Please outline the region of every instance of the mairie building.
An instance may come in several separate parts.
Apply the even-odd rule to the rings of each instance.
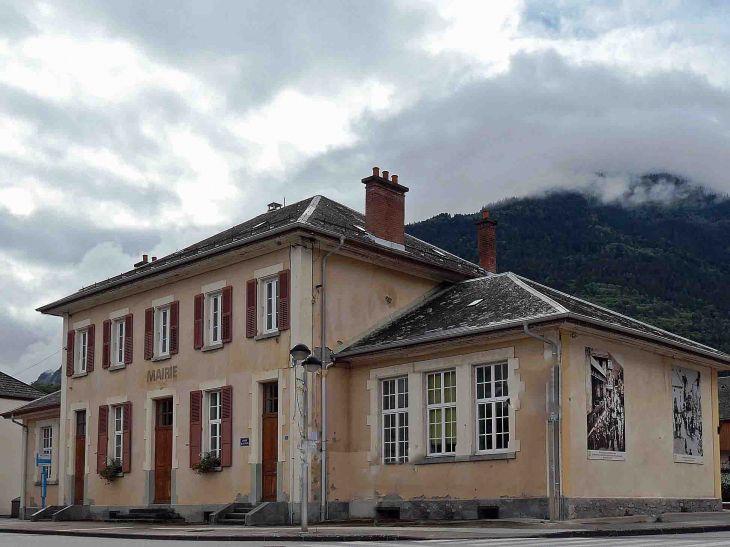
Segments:
[[[39,422],[53,430],[52,463],[45,510],[41,510],[37,466],[38,433],[27,434],[20,482],[24,518],[117,520],[147,514],[194,522],[287,524],[299,522],[304,491],[309,521],[385,518],[407,520],[530,517],[559,519],[721,509],[718,372],[730,369],[730,355],[555,290],[515,274],[497,271],[497,222],[484,210],[474,229],[480,264],[473,264],[403,232],[407,187],[376,167],[364,182],[365,215],[320,195],[283,207],[275,203],[263,214],[167,256],[142,260],[130,271],[84,288],[38,309],[63,321],[64,372],[61,392],[3,413],[36,433]],[[289,352],[302,343],[323,365],[304,368]]]

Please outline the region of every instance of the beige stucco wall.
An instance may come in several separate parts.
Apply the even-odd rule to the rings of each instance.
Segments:
[[[331,414],[330,471],[330,500],[376,500],[386,496],[397,496],[404,499],[449,497],[459,499],[492,498],[503,496],[529,497],[546,495],[546,428],[545,389],[552,360],[544,351],[543,344],[531,339],[520,339],[436,353],[423,357],[385,361],[376,365],[366,365],[331,369],[328,374],[332,407],[339,409]],[[500,356],[511,350],[519,366],[515,386],[521,382],[520,392],[511,394],[513,404],[517,394],[520,408],[514,414],[514,431],[518,450],[514,459],[487,461],[469,461],[428,465],[386,465],[381,463],[382,452],[373,455],[373,427],[379,437],[381,424],[373,415],[371,393],[368,388],[379,390],[378,382],[371,379],[374,370],[400,366],[403,371],[418,370],[419,363],[430,362],[436,370],[446,370],[464,363],[476,363],[504,361]],[[463,377],[457,369],[457,398],[470,408],[474,403],[471,373]],[[466,443],[465,433],[470,436],[474,434],[465,422],[474,418],[459,413],[457,454],[468,456],[476,451],[473,443],[470,453],[459,454]],[[425,406],[417,406],[410,399],[409,422],[412,427],[419,412],[425,425]],[[420,444],[422,453],[425,445],[426,428],[422,426],[420,439],[412,434],[410,440],[411,449]],[[496,352],[494,358],[480,358],[483,353]],[[417,376],[409,375],[409,391],[413,386],[412,382]],[[423,454],[414,458],[411,453],[411,460],[423,459]]]
[[[0,419],[0,437],[3,441],[0,445],[0,459],[3,463],[3,470],[0,476],[0,511],[0,515],[10,515],[11,509],[11,500],[19,496],[21,488],[21,482],[19,478],[21,471],[22,437],[22,428],[7,419]],[[5,412],[26,404],[29,401],[0,398],[0,413]]]
[[[40,427],[53,427],[54,445],[51,473],[47,484],[46,499],[46,506],[58,505],[58,489],[59,465],[58,460],[59,456],[58,443],[60,439],[60,421],[57,414],[51,413],[23,420],[28,427],[28,438],[26,468],[27,472],[26,479],[26,494],[25,505],[33,512],[40,509],[42,505],[41,490],[41,468],[35,467],[35,454],[41,451]],[[20,485],[20,469],[15,477],[16,482]],[[17,455],[17,462],[21,461],[21,454]],[[17,449],[20,453],[20,442]]]
[[[256,445],[245,448],[239,447],[239,438],[252,437],[260,409],[252,409],[252,390],[259,388],[252,382],[256,376],[269,380],[281,375],[285,389],[289,389],[288,376],[290,333],[284,330],[279,337],[255,341],[245,337],[246,282],[254,277],[254,271],[281,264],[283,269],[289,269],[289,247],[271,253],[73,314],[71,324],[89,318],[96,326],[96,347],[95,370],[85,377],[66,379],[66,434],[68,450],[65,469],[70,481],[73,474],[75,425],[73,411],[88,405],[87,428],[87,502],[99,505],[140,505],[147,502],[147,471],[154,468],[154,398],[174,397],[173,464],[174,481],[172,501],[180,504],[229,503],[239,495],[247,496],[251,489],[251,462],[260,461],[260,452],[254,452]],[[190,391],[233,384],[232,458],[233,466],[220,472],[201,476],[189,468],[189,413]],[[126,400],[132,402],[132,460],[130,473],[108,485],[96,473],[98,410],[100,405],[120,403]],[[193,299],[203,286],[223,280],[233,287],[233,341],[214,351],[204,352],[193,349]],[[179,333],[179,353],[167,360],[156,362],[144,360],[144,310],[152,305],[152,301],[169,295],[180,302]],[[113,312],[123,308],[134,314],[134,338],[133,363],[122,370],[102,370],[102,323]],[[285,470],[281,479],[287,491],[288,442],[282,438],[289,433],[288,400],[286,396],[279,398],[281,430],[280,449]],[[147,371],[177,366],[177,378],[148,382]]]
[[[716,404],[711,368],[665,356],[630,345],[580,334],[575,338],[563,337],[564,347],[562,376],[563,390],[563,426],[562,430],[563,476],[563,494],[568,497],[640,497],[707,498],[715,497],[715,469],[719,467],[719,454],[715,450],[718,442],[713,420],[716,416]],[[587,400],[585,354],[586,346],[622,355],[624,359],[626,434],[626,461],[589,460],[587,456]],[[673,455],[673,431],[671,374],[673,365],[701,371],[701,382],[704,460],[702,464],[675,463]]]

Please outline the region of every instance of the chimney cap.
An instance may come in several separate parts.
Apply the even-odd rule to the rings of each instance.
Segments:
[[[277,202],[272,202],[267,205],[268,209],[267,212],[269,212],[277,210],[282,208],[282,204],[281,204]]]
[[[134,265],[135,268],[137,268],[145,265],[148,264],[148,255],[146,254],[144,254],[141,261],[135,264]]]
[[[373,175],[365,178],[361,179],[362,183],[367,185],[371,184],[375,184],[400,193],[405,193],[409,191],[409,188],[403,185],[398,183],[398,175],[393,175],[393,179],[392,181],[388,179],[389,171],[385,170],[382,172],[383,176],[379,175],[380,171],[378,167],[373,167]]]

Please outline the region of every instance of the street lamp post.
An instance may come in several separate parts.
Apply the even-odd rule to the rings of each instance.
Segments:
[[[308,414],[308,372],[315,372],[321,368],[321,361],[317,358],[311,355],[311,352],[307,346],[303,344],[297,344],[291,349],[290,354],[296,365],[298,364],[304,367],[302,411],[302,425],[301,429],[303,437],[301,446],[303,452],[301,462],[300,501],[300,509],[301,531],[308,532],[308,473],[309,451]]]

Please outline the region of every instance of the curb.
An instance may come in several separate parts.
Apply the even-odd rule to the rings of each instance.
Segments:
[[[278,541],[341,542],[410,541],[506,539],[502,537],[494,537],[487,534],[466,538],[460,537],[447,537],[432,538],[420,536],[363,534],[292,535],[276,534],[251,536],[211,534],[182,535],[176,534],[154,534],[119,532],[110,532],[104,533],[91,531],[37,530],[25,528],[0,528],[0,534],[12,534],[81,537],[123,539],[174,541],[260,541]],[[715,525],[611,530],[578,530],[539,534],[519,535],[511,536],[510,539],[548,539],[639,536],[688,534],[730,531],[730,524]]]

